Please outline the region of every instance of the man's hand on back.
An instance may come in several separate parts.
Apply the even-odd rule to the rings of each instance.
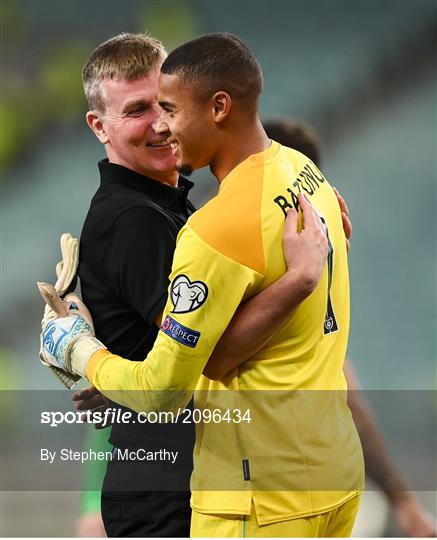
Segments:
[[[350,239],[352,235],[352,222],[351,224],[349,209],[345,201],[341,195],[335,187],[332,187],[335,193],[340,207],[342,217],[343,229],[345,234],[346,240],[346,245],[348,252],[350,249]]]
[[[293,283],[299,282],[303,299],[313,291],[319,281],[325,265],[328,253],[328,244],[325,227],[313,206],[303,194],[299,192],[298,197],[300,207],[302,211],[302,227],[299,233],[298,228],[298,213],[292,208],[287,215],[283,237],[284,256],[287,264],[287,273],[292,279]]]
[[[75,409],[80,412],[93,411],[98,411],[102,413],[110,406],[110,402],[95,386],[90,386],[80,390],[72,394],[71,398],[74,402]],[[110,426],[110,423],[95,423],[93,422],[95,429],[102,429]]]

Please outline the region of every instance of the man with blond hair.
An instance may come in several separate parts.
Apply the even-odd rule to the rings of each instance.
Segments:
[[[178,231],[195,208],[186,197],[193,184],[178,175],[171,151],[164,138],[156,134],[153,125],[160,111],[157,101],[158,73],[166,54],[163,44],[147,35],[120,34],[101,44],[92,52],[83,69],[83,85],[89,108],[86,117],[89,127],[105,147],[107,158],[99,162],[101,184],[92,201],[81,235],[79,272],[82,294],[92,314],[97,336],[132,361],[141,361],[151,348],[157,334],[159,317],[165,303],[169,272]],[[190,453],[194,438],[189,426],[157,426],[133,423],[112,425],[109,441],[115,449],[137,448],[158,449],[163,444],[170,449],[185,447],[184,460],[169,470],[166,463],[141,463],[113,459],[109,462],[102,490],[101,507],[107,536],[188,536],[190,520],[189,495],[189,477],[192,465]],[[85,399],[94,395],[93,390],[81,394],[78,398]]]
[[[132,361],[142,361],[151,349],[156,338],[167,296],[168,280],[177,234],[195,208],[186,197],[193,184],[176,172],[176,162],[166,138],[155,131],[155,124],[161,111],[157,101],[159,69],[167,53],[160,42],[146,35],[121,34],[96,47],[83,68],[83,84],[89,107],[86,117],[89,126],[106,150],[107,158],[99,162],[101,184],[92,201],[81,235],[79,274],[83,297],[91,312],[97,336],[113,351]],[[116,424],[112,427],[110,441],[114,448],[114,459],[109,462],[102,492],[102,514],[108,536],[188,536],[190,522],[189,489],[194,437],[191,424],[150,425],[134,421],[128,424]],[[236,316],[211,357],[208,369],[212,372],[221,359],[237,358],[243,361],[256,340],[250,332],[239,337],[231,330],[261,311],[264,318],[266,332],[257,332],[257,339],[265,340],[297,305],[312,292],[320,277],[326,259],[326,238],[320,234],[321,223],[310,204],[302,200],[305,229],[298,235],[296,214],[291,213],[285,250],[288,271],[262,295],[247,303]],[[154,462],[150,464],[117,459],[121,450],[139,448],[157,451],[162,448],[178,451],[177,463]],[[94,388],[77,395],[87,406],[100,396]],[[180,291],[186,291],[191,284],[180,283]]]

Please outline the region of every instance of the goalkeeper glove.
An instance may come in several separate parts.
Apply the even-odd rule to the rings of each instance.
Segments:
[[[41,356],[44,363],[62,370],[68,374],[75,374],[81,376],[86,376],[86,367],[89,359],[96,350],[105,348],[103,344],[94,337],[94,330],[91,315],[86,307],[77,295],[70,293],[62,300],[53,285],[45,283],[38,283],[38,288],[43,298],[56,317],[52,319],[43,327],[41,337]],[[84,348],[80,347],[79,343],[82,338],[89,338],[84,340]],[[77,354],[73,356],[73,351],[76,347]]]
[[[57,280],[55,286],[55,290],[59,296],[55,295],[55,292],[48,289],[48,302],[45,307],[43,318],[41,322],[42,332],[40,338],[40,349],[39,356],[42,363],[47,366],[50,370],[67,388],[71,388],[80,378],[79,374],[72,373],[68,373],[58,365],[53,364],[53,360],[50,356],[47,348],[50,340],[45,348],[43,340],[43,333],[51,321],[60,316],[64,317],[68,314],[69,304],[63,304],[60,298],[68,292],[74,290],[76,283],[77,276],[76,275],[79,257],[79,241],[69,233],[64,233],[60,239],[60,243],[62,259],[56,266],[56,270]],[[85,307],[78,297],[74,296],[68,299],[77,305]],[[92,328],[92,320],[88,310],[86,310],[88,322]],[[81,326],[83,330],[86,327],[77,321],[76,331]],[[50,307],[53,300],[58,310],[58,312]],[[67,322],[63,322],[64,327]],[[77,311],[74,316],[78,315]]]

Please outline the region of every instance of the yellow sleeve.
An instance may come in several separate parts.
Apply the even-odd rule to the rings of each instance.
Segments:
[[[169,295],[164,312],[162,325],[154,345],[144,362],[132,362],[104,350],[95,352],[88,363],[87,377],[96,387],[116,402],[138,411],[176,410],[188,403],[211,353],[248,290],[259,279],[260,273],[226,255],[201,238],[188,224],[181,231],[175,252],[170,280]]]

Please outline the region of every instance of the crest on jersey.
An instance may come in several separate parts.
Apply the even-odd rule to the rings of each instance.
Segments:
[[[172,313],[187,313],[196,310],[204,304],[208,295],[208,287],[203,281],[195,281],[191,282],[189,278],[185,275],[181,274],[174,279],[171,285],[171,299],[174,306]]]

